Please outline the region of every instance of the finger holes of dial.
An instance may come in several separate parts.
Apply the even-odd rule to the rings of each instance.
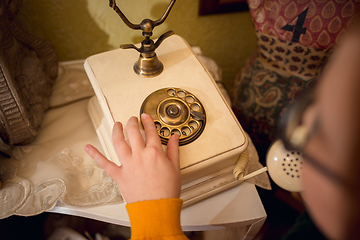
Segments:
[[[196,130],[199,126],[199,124],[198,123],[194,121],[190,121],[189,123],[189,127],[193,130]]]
[[[188,104],[194,103],[195,100],[194,97],[191,96],[187,96],[185,99],[187,103],[190,103]]]
[[[178,97],[183,98],[187,95],[186,94],[184,91],[178,91],[177,94]]]
[[[182,135],[185,136],[189,136],[191,133],[191,131],[189,127],[183,127],[181,130]]]
[[[169,96],[175,96],[176,95],[176,91],[173,89],[168,89],[167,92]]]
[[[200,106],[197,104],[195,103],[191,105],[191,109],[194,111],[199,111],[200,110]]]
[[[174,129],[171,131],[171,135],[177,134],[177,135],[181,136],[181,132],[177,129]]]
[[[160,133],[160,135],[164,137],[168,137],[170,134],[170,130],[168,128],[164,127],[165,128],[161,128]]]
[[[155,124],[156,130],[159,131],[161,127],[161,124],[158,122],[154,122]]]

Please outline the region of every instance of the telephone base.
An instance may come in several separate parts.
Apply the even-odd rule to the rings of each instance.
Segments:
[[[185,143],[179,147],[181,176],[182,186],[201,185],[198,180],[204,178],[208,180],[220,175],[218,173],[227,168],[234,167],[240,155],[248,146],[249,142],[240,124],[237,120],[209,72],[185,40],[177,35],[172,35],[166,39],[157,50],[157,54],[164,66],[163,72],[157,76],[150,78],[144,78],[135,73],[133,69],[133,64],[138,58],[138,52],[125,49],[118,49],[91,56],[85,60],[84,67],[96,95],[89,106],[89,111],[106,156],[120,166],[120,161],[115,153],[111,139],[113,125],[117,121],[126,123],[131,116],[139,116],[143,105],[151,107],[144,112],[152,113],[154,122],[158,116],[158,133],[165,138],[169,136],[165,130],[172,134],[177,132]],[[159,99],[147,98],[162,89],[167,89],[167,95]],[[212,192],[210,188],[205,191],[207,196]],[[140,132],[144,135],[144,131],[140,126]],[[210,186],[217,190],[221,188]],[[227,180],[221,184],[226,185]],[[164,151],[167,146],[163,145]],[[179,111],[181,116],[177,115]],[[125,131],[125,140],[127,136]]]

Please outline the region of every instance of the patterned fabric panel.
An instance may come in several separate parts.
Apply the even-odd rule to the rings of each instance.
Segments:
[[[287,105],[293,102],[296,96],[309,86],[319,76],[324,65],[336,46],[346,34],[348,27],[354,20],[356,15],[360,10],[360,0],[249,0],[248,4],[257,35],[258,49],[248,61],[246,65],[238,75],[235,81],[233,96],[233,109],[243,127],[250,135],[260,155],[260,161],[264,161],[267,149],[274,139],[277,120],[283,113]]]
[[[248,0],[249,9],[254,23],[257,30],[269,35],[282,39],[294,42],[294,37],[301,44],[307,46],[313,46],[314,48],[327,49],[331,48],[335,43],[337,44],[346,33],[344,29],[347,28],[354,18],[354,13],[359,11],[360,5],[360,0],[310,0]]]
[[[321,69],[331,53],[331,50],[323,50],[309,46],[307,47],[300,44],[289,41],[279,39],[262,33],[257,30],[257,34],[259,49],[259,56],[267,67],[285,76],[295,75],[302,78],[306,81],[320,74]],[[257,81],[256,77],[253,81]]]
[[[246,132],[248,132],[256,147],[266,150],[269,145],[275,138],[275,129],[278,119],[283,113],[287,105],[292,102],[300,92],[314,82],[315,78],[311,78],[306,80],[296,75],[283,75],[269,65],[265,58],[259,57],[248,63],[236,80],[235,85],[234,105],[233,110]]]

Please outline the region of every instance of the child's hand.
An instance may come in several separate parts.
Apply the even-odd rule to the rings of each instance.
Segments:
[[[115,180],[121,191],[126,202],[131,203],[139,201],[172,198],[179,198],[181,186],[180,179],[179,152],[178,142],[179,138],[175,133],[170,139],[167,146],[167,154],[163,150],[162,145],[153,121],[151,117],[146,114],[142,114],[141,118],[145,131],[146,139],[145,143],[139,129],[139,125],[137,117],[131,117],[128,122],[126,128],[129,144],[124,140],[123,128],[120,122],[115,123],[112,136],[114,148],[121,163],[120,167],[107,159],[94,147],[90,145],[85,146],[86,151],[96,162],[103,169]]]

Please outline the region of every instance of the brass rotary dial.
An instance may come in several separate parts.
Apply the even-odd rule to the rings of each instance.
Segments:
[[[205,110],[199,99],[189,92],[183,89],[177,88],[164,88],[156,91],[149,95],[144,101],[141,107],[140,114],[145,113],[149,114],[153,119],[162,143],[166,145],[171,135],[176,134],[180,135],[179,142],[180,146],[190,143],[199,137],[205,128],[206,118]]]

